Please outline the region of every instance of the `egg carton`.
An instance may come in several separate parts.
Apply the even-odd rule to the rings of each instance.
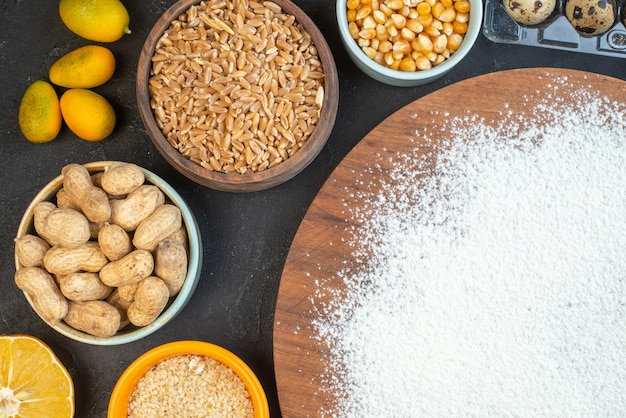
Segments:
[[[603,34],[595,36],[583,36],[577,32],[564,15],[564,0],[558,2],[554,11],[543,23],[533,26],[525,26],[518,23],[509,16],[504,7],[501,0],[486,0],[483,27],[483,33],[487,39],[498,43],[513,44],[563,50],[614,57],[626,58],[626,28],[622,20],[626,3],[618,0],[617,22],[607,31]]]

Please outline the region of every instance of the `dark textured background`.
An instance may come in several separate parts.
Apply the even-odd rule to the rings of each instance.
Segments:
[[[103,142],[91,143],[80,140],[64,128],[56,140],[47,144],[31,144],[22,137],[17,122],[18,107],[24,91],[33,80],[47,77],[48,68],[59,57],[72,49],[91,43],[74,35],[62,23],[57,12],[58,2],[49,0],[0,0],[0,71],[2,106],[0,121],[0,220],[0,244],[3,249],[0,260],[0,334],[23,333],[35,335],[50,345],[70,371],[76,385],[76,417],[105,417],[110,394],[119,375],[140,354],[160,344],[180,339],[199,339],[224,346],[243,358],[258,375],[268,394],[272,416],[280,416],[273,371],[272,344],[273,313],[282,269],[293,237],[311,202],[327,177],[346,154],[365,134],[400,107],[441,87],[476,75],[505,69],[538,66],[580,69],[626,79],[626,59],[492,43],[481,34],[474,48],[456,69],[436,82],[416,88],[397,88],[378,83],[361,73],[348,58],[339,40],[333,0],[295,0],[322,30],[335,56],[340,78],[340,98],[337,122],[326,146],[316,160],[296,178],[270,190],[246,194],[236,194],[214,191],[192,183],[169,166],[152,145],[144,130],[136,107],[134,81],[139,52],[151,26],[174,1],[156,0],[124,0],[130,14],[132,34],[112,44],[106,44],[117,57],[117,69],[113,79],[95,90],[109,99],[116,109],[118,120],[115,132]],[[36,316],[14,284],[13,239],[23,212],[40,188],[57,175],[63,165],[72,162],[81,163],[101,160],[131,161],[157,173],[172,185],[190,205],[200,225],[204,248],[204,260],[200,283],[188,306],[166,327],[143,340],[121,346],[101,347],[75,342],[55,332]]]

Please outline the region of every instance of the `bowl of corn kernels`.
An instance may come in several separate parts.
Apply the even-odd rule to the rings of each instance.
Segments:
[[[435,80],[444,75],[460,62],[470,51],[480,32],[483,12],[483,6],[481,0],[337,0],[336,5],[337,20],[342,41],[350,57],[357,66],[369,76],[379,81],[390,85],[407,87],[421,85]]]

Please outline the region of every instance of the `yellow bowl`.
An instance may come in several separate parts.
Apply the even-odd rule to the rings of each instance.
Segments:
[[[110,398],[107,418],[126,418],[129,402],[135,388],[141,378],[158,363],[166,359],[178,356],[191,354],[206,356],[220,362],[234,371],[243,382],[250,395],[254,411],[254,418],[266,418],[270,416],[268,403],[266,395],[260,382],[248,365],[236,355],[222,347],[206,342],[189,340],[185,340],[165,344],[154,348],[145,353],[135,360],[122,374],[113,390]]]

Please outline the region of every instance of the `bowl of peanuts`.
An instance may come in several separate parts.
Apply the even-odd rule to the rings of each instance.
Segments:
[[[181,196],[164,180],[150,171],[131,163],[118,161],[103,161],[83,164],[70,163],[61,168],[61,174],[45,185],[29,204],[20,222],[15,239],[15,282],[36,314],[56,331],[74,340],[95,345],[117,345],[134,341],[153,333],[171,321],[185,306],[193,294],[199,279],[202,262],[202,245],[198,226],[194,216]]]
[[[366,74],[376,80],[393,86],[408,87],[422,85],[440,78],[460,62],[470,51],[480,32],[483,12],[483,5],[481,0],[336,0],[336,12],[340,35],[344,46],[353,62]]]
[[[190,179],[206,187],[229,192],[251,192],[271,188],[289,180],[306,168],[323,148],[334,126],[338,104],[339,90],[337,70],[332,53],[324,37],[311,19],[296,5],[288,0],[261,1],[243,0],[178,0],[158,19],[147,37],[139,58],[136,87],[139,112],[147,132],[157,150],[175,169]]]
[[[121,375],[111,394],[107,415],[109,418],[162,416],[165,410],[168,416],[186,417],[197,416],[200,410],[204,416],[254,418],[269,418],[270,414],[267,398],[262,385],[253,371],[242,359],[232,352],[222,347],[208,342],[192,340],[184,340],[167,343],[156,347],[139,356]]]

